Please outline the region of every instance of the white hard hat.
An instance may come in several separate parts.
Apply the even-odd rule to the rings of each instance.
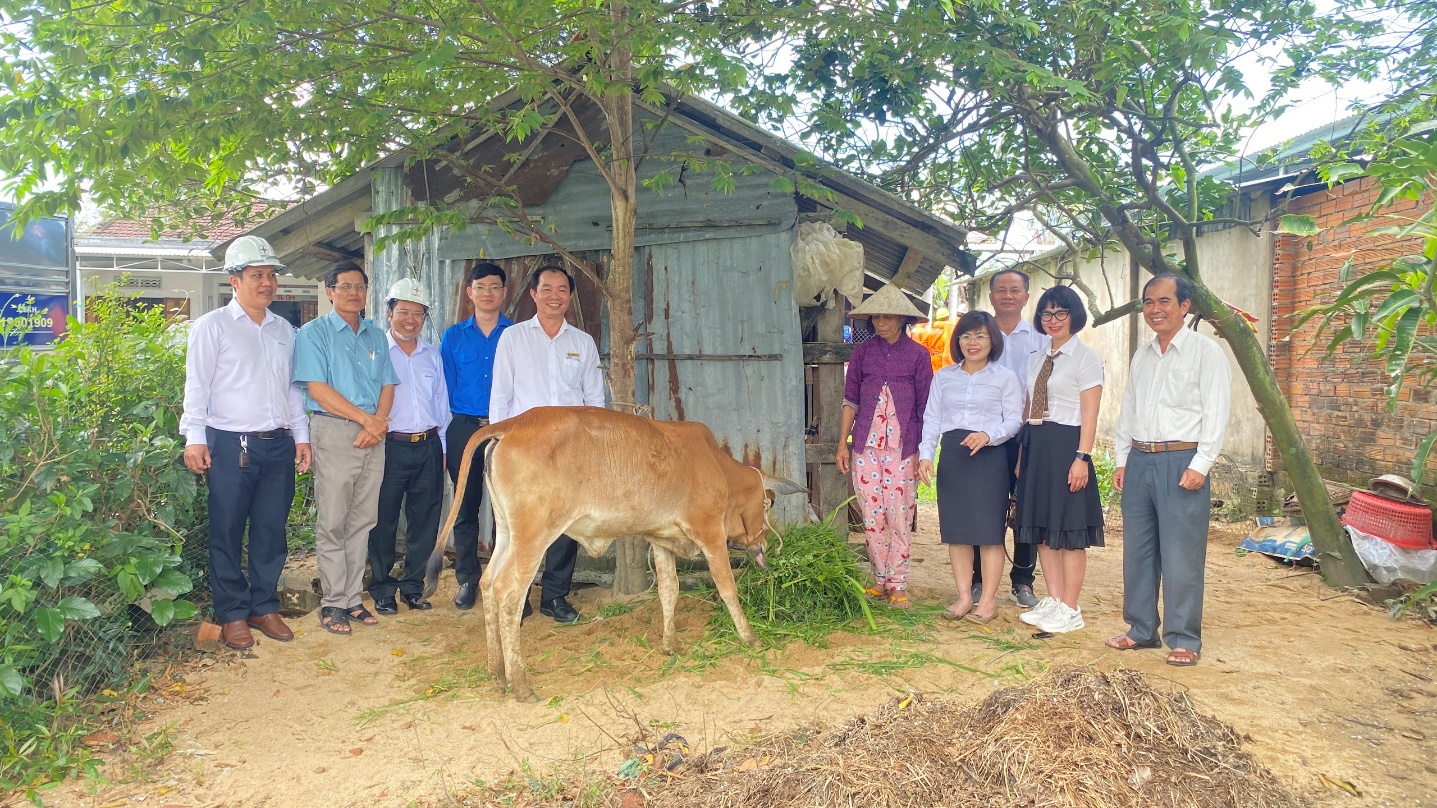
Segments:
[[[417,280],[410,278],[402,278],[394,283],[390,288],[386,300],[402,300],[416,303],[428,309],[429,303],[426,296]]]
[[[224,264],[226,272],[237,273],[250,266],[272,266],[281,270],[285,265],[279,261],[270,244],[263,238],[247,235],[236,238],[226,250]]]

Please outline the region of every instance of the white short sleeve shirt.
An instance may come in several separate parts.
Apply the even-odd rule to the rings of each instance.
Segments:
[[[1080,392],[1103,385],[1104,379],[1103,359],[1095,352],[1074,336],[1054,353],[1051,349],[1030,354],[1026,380],[1028,402],[1032,402],[1034,388],[1038,375],[1047,356],[1053,352],[1055,359],[1048,386],[1048,415],[1045,420],[1071,426],[1081,426]],[[1030,412],[1030,418],[1036,418],[1040,414]]]

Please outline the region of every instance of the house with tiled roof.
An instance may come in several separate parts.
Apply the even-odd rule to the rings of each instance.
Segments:
[[[116,284],[139,304],[163,306],[169,316],[194,318],[228,303],[232,294],[221,260],[211,256],[211,249],[246,231],[252,224],[241,226],[222,221],[207,227],[204,238],[187,238],[180,232],[163,232],[157,239],[148,220],[107,219],[91,230],[74,238],[82,295],[90,296],[109,284]],[[282,274],[280,288],[270,309],[298,326],[328,311],[328,302],[315,281]]]

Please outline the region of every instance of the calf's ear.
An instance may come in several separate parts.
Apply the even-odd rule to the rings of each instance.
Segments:
[[[763,483],[765,490],[776,496],[792,494],[809,493],[807,488],[784,478],[772,476],[765,473],[763,477]]]

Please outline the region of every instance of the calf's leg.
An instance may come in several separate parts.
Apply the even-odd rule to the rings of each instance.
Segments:
[[[539,531],[518,524],[510,535],[511,540],[505,559],[504,575],[495,577],[494,591],[498,615],[496,619],[503,649],[503,665],[509,690],[517,700],[535,700],[535,695],[529,684],[520,641],[523,604],[546,551],[557,537],[557,532]],[[493,574],[494,566],[491,561],[490,574]]]
[[[678,587],[675,556],[673,552],[654,543],[653,548],[655,567],[655,576],[663,618],[663,652],[672,655],[679,652],[675,634],[674,618]]]
[[[711,531],[698,542],[708,562],[714,583],[733,621],[739,635],[749,646],[757,646],[758,639],[746,618],[737,594],[735,581],[727,552],[727,541],[722,531]]]

